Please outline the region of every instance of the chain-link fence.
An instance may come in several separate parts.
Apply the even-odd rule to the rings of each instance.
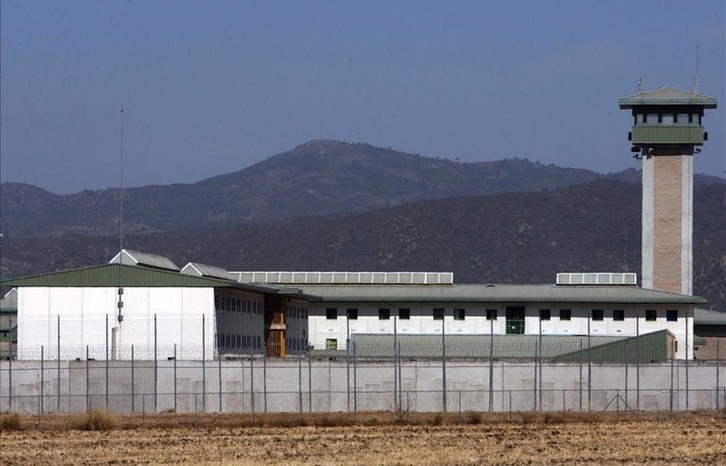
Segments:
[[[430,412],[483,411],[487,412],[643,410],[647,411],[718,410],[726,407],[726,384],[723,380],[726,365],[719,359],[710,362],[674,360],[656,363],[596,363],[584,360],[574,363],[559,363],[539,358],[522,361],[442,358],[412,359],[400,357],[377,359],[357,357],[354,345],[351,351],[338,359],[310,355],[288,358],[266,358],[261,355],[242,355],[212,360],[175,357],[137,359],[137,353],[146,355],[147,349],[130,348],[128,360],[88,358],[92,350],[73,351],[72,358],[58,357],[59,352],[39,348],[37,360],[0,360],[0,410],[33,414],[78,412],[100,408],[122,413],[143,413],[162,412],[195,413],[209,412],[232,413],[395,411]],[[170,354],[182,354],[177,347]]]

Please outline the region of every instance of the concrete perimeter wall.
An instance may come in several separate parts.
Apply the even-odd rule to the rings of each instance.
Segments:
[[[32,414],[81,412],[98,408],[123,413],[164,412],[192,413],[199,412],[248,413],[281,412],[338,412],[403,410],[420,412],[457,411],[512,411],[695,410],[723,409],[726,405],[726,366],[725,362],[630,365],[524,363],[477,361],[380,361],[337,361],[306,359],[246,359],[230,361],[7,361],[0,361],[0,411]]]

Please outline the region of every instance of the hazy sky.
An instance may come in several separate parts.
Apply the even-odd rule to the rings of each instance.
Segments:
[[[367,143],[412,153],[474,162],[518,157],[561,166],[586,168],[605,173],[639,166],[631,156],[626,136],[632,121],[629,113],[618,109],[618,98],[636,93],[639,76],[646,90],[668,85],[693,90],[699,46],[700,92],[718,99],[720,108],[706,112],[705,125],[711,137],[695,161],[696,172],[726,176],[725,117],[726,22],[724,0],[676,1],[508,1],[347,1],[75,1],[1,0],[1,68],[0,180],[30,183],[60,194],[119,186],[122,146],[125,186],[185,183],[235,171],[312,139],[325,138]]]

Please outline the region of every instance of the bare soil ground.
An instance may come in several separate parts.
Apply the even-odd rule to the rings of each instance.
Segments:
[[[667,414],[629,413],[594,413],[489,415],[478,413],[448,414],[366,413],[355,416],[344,414],[251,416],[213,415],[200,416],[167,414],[148,416],[110,415],[108,430],[84,431],[83,417],[77,416],[20,417],[20,428],[7,423],[0,434],[0,465],[119,464],[266,465],[466,465],[492,464],[515,465],[592,464],[602,465],[643,464],[665,465],[726,464],[726,412],[683,413],[670,419]]]

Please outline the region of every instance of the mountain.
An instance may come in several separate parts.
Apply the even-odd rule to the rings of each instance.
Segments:
[[[166,231],[260,222],[324,214],[361,212],[430,199],[556,188],[594,180],[603,176],[587,170],[563,168],[517,159],[493,162],[463,163],[442,159],[428,158],[373,146],[328,140],[313,140],[290,151],[269,158],[246,169],[194,183],[126,188],[124,199],[124,231],[135,233]],[[65,195],[56,195],[29,185],[5,182],[0,187],[0,223],[6,236],[31,235],[35,236],[74,233],[102,235],[117,231],[120,208],[120,190],[116,188]]]
[[[253,224],[128,235],[124,239],[124,247],[170,257],[180,266],[192,261],[217,265],[232,270],[317,270],[452,271],[457,283],[478,282],[509,283],[554,283],[556,272],[633,271],[640,275],[641,219],[640,185],[602,178],[590,182],[558,189],[427,200],[358,214],[334,214]],[[726,309],[726,183],[696,186],[694,197],[694,293],[707,298],[714,309]],[[118,251],[118,239],[69,234],[59,237],[5,237],[3,248],[3,276],[17,276],[102,263]]]

